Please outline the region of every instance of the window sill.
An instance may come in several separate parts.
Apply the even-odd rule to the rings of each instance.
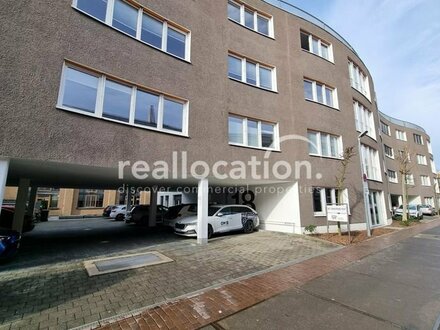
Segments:
[[[190,59],[182,58],[171,53],[165,51],[160,48],[156,47],[141,40],[107,23],[103,21],[76,7],[72,4],[72,8],[84,15],[120,33],[124,35],[129,37],[138,42],[161,52],[174,58],[189,64],[191,64],[191,60]]]
[[[229,142],[229,144],[230,146],[239,147],[245,148],[258,150],[265,151],[281,152],[281,150],[280,149],[276,149],[260,147],[249,146],[241,144],[233,143]]]
[[[386,157],[390,159],[394,159],[393,160],[395,159],[394,156],[390,156],[386,154],[385,155]]]
[[[343,159],[344,158],[339,157],[325,156],[320,155],[316,154],[309,154],[310,157],[325,158],[323,159],[337,160],[339,161]]]
[[[314,55],[314,56],[324,60],[327,62],[332,64],[335,65],[334,61],[332,61],[323,57],[308,50],[301,48],[302,51],[309,54]]]
[[[236,82],[241,83],[248,86],[256,88],[260,90],[261,90],[273,93],[278,94],[278,92],[277,90],[273,90],[262,87],[248,83],[238,79],[228,76],[229,79]]]
[[[326,217],[326,214],[324,213],[314,213],[314,217]]]
[[[258,34],[269,39],[274,40],[275,40],[275,37],[268,35],[265,34],[253,29],[246,26],[247,25],[242,24],[239,22],[233,19],[228,17],[228,20],[250,31]]]
[[[369,179],[367,176],[367,180],[372,182],[379,183],[383,183],[383,181],[378,179]]]
[[[314,103],[328,108],[333,110],[340,111],[340,109],[335,107],[324,104],[325,103],[320,103],[320,102],[309,99],[304,99],[308,102]]]
[[[387,182],[394,184],[398,184],[398,182],[390,181]]]
[[[142,129],[155,132],[161,133],[178,136],[186,138],[189,138],[189,135],[187,134],[176,132],[170,130],[160,129],[152,127],[143,126],[138,124],[132,124],[127,122],[119,121],[114,119],[103,117],[96,116],[95,114],[77,109],[67,107],[60,105],[55,106],[58,110],[70,112],[78,114],[83,115],[97,119],[111,122],[128,126]]]
[[[351,86],[353,90],[354,90],[364,97],[367,101],[368,100],[369,103],[372,104],[372,102],[370,98],[364,94],[359,90],[356,88],[352,86]]]
[[[375,142],[377,142],[377,139],[376,138],[372,136],[367,133],[366,136],[367,137],[369,138]],[[360,133],[358,134],[363,133],[357,129],[356,128],[356,132]]]

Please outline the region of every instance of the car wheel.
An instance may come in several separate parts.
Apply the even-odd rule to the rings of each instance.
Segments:
[[[118,214],[115,219],[117,221],[123,221],[124,219],[124,215],[122,214]]]
[[[208,225],[208,239],[210,239],[212,237],[213,233],[213,229],[211,225],[209,223]]]
[[[243,229],[244,233],[252,233],[254,230],[254,224],[252,220],[248,220],[244,225]]]

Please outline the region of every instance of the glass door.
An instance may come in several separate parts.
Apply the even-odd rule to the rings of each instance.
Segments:
[[[371,224],[372,226],[376,226],[381,224],[380,209],[380,196],[379,192],[373,191],[371,191],[369,195],[370,212],[371,218]]]

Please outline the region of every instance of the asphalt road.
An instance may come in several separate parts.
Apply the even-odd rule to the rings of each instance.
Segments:
[[[356,262],[345,268],[312,281],[297,289],[293,289],[225,319],[213,325],[217,329],[369,329],[439,329],[440,313],[440,226],[405,240],[387,249]]]

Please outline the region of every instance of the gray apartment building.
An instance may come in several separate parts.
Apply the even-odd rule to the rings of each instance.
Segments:
[[[418,126],[388,117],[378,111],[373,80],[367,68],[355,51],[339,34],[315,18],[281,1],[270,0],[222,1],[161,0],[63,0],[48,2],[34,1],[3,3],[1,7],[2,48],[0,146],[0,202],[6,186],[18,186],[15,228],[20,229],[26,203],[34,198],[36,187],[115,189],[124,185],[135,187],[197,188],[200,230],[205,227],[208,202],[246,203],[257,208],[263,229],[300,233],[311,223],[324,230],[326,224],[326,204],[348,203],[353,229],[365,228],[365,213],[362,172],[366,174],[369,191],[369,209],[374,227],[389,224],[392,207],[400,203],[401,190],[398,169],[393,156],[409,142],[414,153],[414,186],[410,191],[412,203],[435,202],[434,177],[435,172],[429,136]],[[352,145],[360,156],[353,157],[342,192],[337,191],[335,176],[340,168],[343,150]],[[201,231],[201,242],[207,236]]]

